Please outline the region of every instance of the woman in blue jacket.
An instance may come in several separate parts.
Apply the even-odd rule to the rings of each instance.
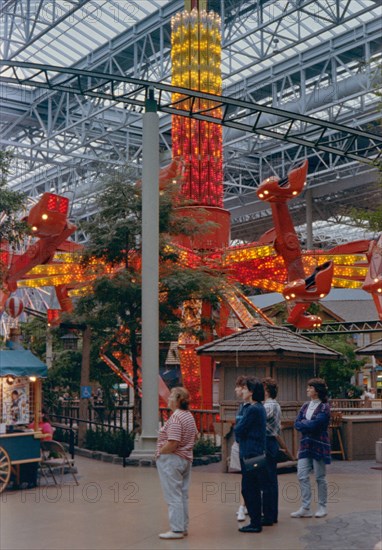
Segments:
[[[258,533],[262,531],[261,520],[261,481],[259,473],[255,471],[251,472],[246,472],[244,465],[243,459],[250,458],[261,455],[265,452],[266,438],[266,413],[262,401],[264,401],[264,388],[262,382],[258,379],[250,376],[246,381],[246,385],[243,389],[242,396],[244,403],[242,410],[242,415],[239,419],[235,427],[235,437],[239,444],[239,449],[242,474],[242,493],[248,512],[250,519],[250,524],[238,529],[241,532]]]
[[[330,419],[330,407],[327,401],[327,388],[325,380],[318,378],[308,380],[307,395],[311,400],[302,406],[295,422],[295,428],[302,434],[298,456],[298,479],[300,484],[302,503],[300,509],[292,513],[290,517],[297,518],[312,517],[311,507],[311,495],[310,474],[313,469],[316,478],[318,493],[318,508],[315,514],[316,519],[327,516],[327,495],[326,464],[330,464],[330,442],[328,432],[328,427]]]

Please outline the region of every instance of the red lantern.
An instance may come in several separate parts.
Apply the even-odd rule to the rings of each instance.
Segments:
[[[14,317],[12,318],[17,318],[23,311],[24,306],[22,300],[16,296],[12,297],[9,297],[6,302],[5,305],[5,310],[9,316]]]

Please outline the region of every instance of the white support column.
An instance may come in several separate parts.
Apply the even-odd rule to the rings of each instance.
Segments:
[[[159,118],[157,112],[157,104],[151,90],[149,97],[146,101],[146,111],[143,117],[143,148],[142,199],[142,435],[136,442],[132,458],[153,458],[155,452],[159,419],[158,377],[159,373]]]

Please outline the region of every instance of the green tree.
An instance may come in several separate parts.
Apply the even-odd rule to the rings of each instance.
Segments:
[[[27,322],[21,324],[21,329],[24,346],[29,349],[43,361],[45,361],[46,357],[47,322],[45,319],[34,317]],[[59,334],[57,330],[53,330],[53,349],[62,349],[62,344],[59,338]]]
[[[10,167],[12,156],[10,152],[0,150],[0,249],[20,243],[27,232],[28,228],[27,224],[21,220],[18,214],[23,207],[25,202],[25,195],[11,190],[7,186],[7,177],[10,171]],[[6,267],[4,265],[0,254],[0,293],[3,288],[3,283]]]
[[[81,360],[81,352],[76,350],[62,350],[55,350],[55,358],[54,363],[51,369],[49,369],[46,387],[49,387],[53,390],[59,388],[68,388],[70,394],[78,392],[79,382],[80,382]]]
[[[354,208],[350,209],[349,214],[353,221],[357,223],[358,226],[364,227],[366,223],[368,228],[372,231],[378,232],[382,231],[382,204],[380,199],[379,204],[378,202],[371,204],[369,208]],[[378,183],[379,191],[380,196],[382,196],[382,184]],[[382,168],[381,170],[381,177],[382,175]]]
[[[53,356],[53,366],[48,371],[48,376],[43,382],[44,405],[50,410],[58,405],[58,399],[60,392],[63,388],[68,389],[70,395],[78,391],[80,377],[81,363],[81,352],[74,350],[65,350],[61,339],[63,332],[59,327],[51,329],[52,336]],[[45,319],[34,318],[21,326],[24,346],[37,356],[44,362],[46,358],[47,321]]]
[[[313,339],[320,343],[333,349],[341,353],[342,357],[338,359],[334,359],[323,362],[320,366],[319,375],[325,379],[332,397],[344,397],[346,391],[350,385],[350,379],[364,364],[366,360],[357,360],[355,352],[356,345],[347,338],[346,335],[338,335],[336,336],[326,335],[321,337],[314,337]]]
[[[129,353],[132,362],[134,390],[134,431],[140,431],[140,400],[138,389],[141,319],[141,275],[140,268],[141,246],[141,191],[139,185],[134,185],[135,174],[127,169],[106,180],[102,194],[97,198],[97,209],[99,213],[84,227],[89,239],[84,262],[86,267],[93,264],[95,258],[113,268],[113,275],[99,277],[94,286],[94,292],[84,297],[79,301],[76,311],[76,316],[91,327],[94,341],[97,348],[107,354],[116,352]],[[180,264],[177,250],[169,244],[174,235],[184,234],[188,235],[208,230],[209,224],[194,223],[183,216],[179,216],[174,205],[180,205],[181,201],[177,193],[177,188],[172,181],[167,183],[161,191],[160,200],[160,318],[162,330],[166,330],[169,324],[173,333],[179,331],[179,306],[186,300],[194,299],[209,300],[213,305],[217,305],[223,285],[223,278],[207,267],[190,268]]]
[[[14,244],[19,242],[25,234],[27,230],[27,226],[25,222],[21,221],[17,215],[23,207],[25,203],[25,195],[21,193],[13,191],[7,187],[7,178],[10,171],[10,166],[12,159],[12,154],[7,151],[0,151],[0,210],[0,232],[1,240]]]

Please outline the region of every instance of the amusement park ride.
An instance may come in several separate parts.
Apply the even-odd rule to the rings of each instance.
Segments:
[[[288,208],[288,202],[303,192],[308,170],[308,160],[292,169],[285,178],[271,177],[262,182],[257,191],[258,199],[270,203],[275,227],[255,242],[239,246],[230,246],[230,213],[223,208],[222,125],[174,114],[172,128],[173,162],[161,172],[160,181],[176,178],[180,183],[180,192],[189,206],[181,207],[183,215],[198,220],[205,216],[215,227],[198,238],[178,237],[173,243],[181,262],[188,266],[205,265],[219,273],[223,270],[230,275],[219,312],[212,312],[211,304],[205,301],[194,303],[195,318],[182,321],[194,323],[214,314],[216,335],[221,338],[234,330],[228,326],[229,315],[234,315],[241,327],[248,328],[257,323],[259,315],[270,322],[236,287],[235,282],[263,290],[281,292],[287,302],[288,322],[301,330],[319,326],[322,320],[308,311],[311,304],[326,296],[332,287],[362,288],[372,295],[380,319],[382,319],[382,237],[377,241],[362,240],[338,246],[329,250],[302,250]],[[4,242],[1,246],[1,264],[6,267],[0,297],[0,312],[4,309],[13,317],[22,312],[22,305],[11,295],[19,288],[54,286],[61,310],[47,310],[48,322],[58,325],[61,311],[71,312],[72,298],[78,293],[91,292],[91,285],[99,275],[113,274],[111,268],[96,261],[85,270],[80,263],[81,247],[68,239],[77,228],[67,220],[69,203],[67,198],[46,192],[29,213],[27,220],[36,239],[22,255],[12,253]],[[206,12],[207,2],[202,0],[185,0],[185,10],[172,19],[172,86],[218,95],[222,92],[220,18],[213,12]],[[194,349],[215,335],[208,331],[203,342],[182,333],[179,338],[179,353],[183,382],[191,391],[194,407],[212,408],[213,360],[207,357],[198,357]],[[131,384],[131,363],[128,357],[118,361],[125,368],[121,371],[114,361],[104,356],[105,363]],[[218,120],[221,116],[220,109],[208,99],[197,98],[198,108]],[[192,99],[177,92],[173,98],[180,109]]]

